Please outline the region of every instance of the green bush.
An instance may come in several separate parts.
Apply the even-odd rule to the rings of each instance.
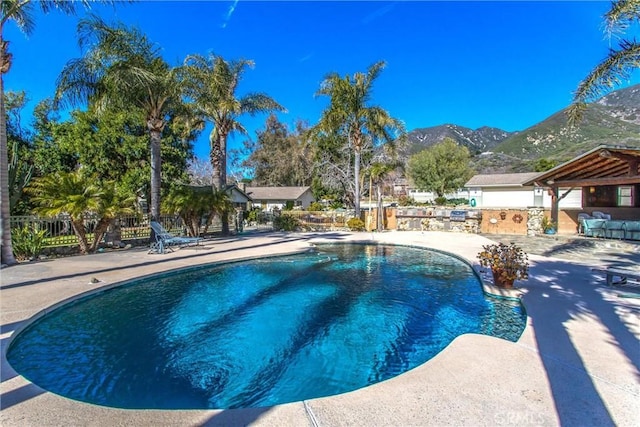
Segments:
[[[290,231],[295,231],[299,227],[299,223],[298,219],[290,215],[286,214],[282,214],[282,215],[275,217],[273,221],[273,226],[275,230]]]
[[[32,226],[25,226],[22,228],[12,230],[12,244],[15,257],[19,260],[25,260],[37,258],[41,253],[47,233],[47,230],[43,230],[37,229]]]
[[[259,214],[261,213],[261,209],[259,208],[253,208],[253,209],[247,212],[245,212],[245,214],[247,221],[252,222],[258,222]]]
[[[357,218],[352,218],[347,221],[347,225],[350,230],[353,231],[364,231],[365,229],[365,224],[361,219]]]
[[[447,198],[445,197],[436,197],[434,200],[435,204],[439,206],[443,206],[447,204]]]
[[[308,207],[308,211],[322,211],[324,210],[324,206],[322,203],[313,201]]]
[[[416,203],[416,201],[412,198],[408,196],[404,195],[402,195],[398,197],[398,202],[399,206],[414,206]]]

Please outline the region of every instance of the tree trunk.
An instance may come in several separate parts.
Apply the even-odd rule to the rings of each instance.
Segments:
[[[379,181],[376,185],[377,207],[378,207],[377,211],[376,220],[376,229],[380,232],[384,230],[384,211],[382,193],[382,189]]]
[[[8,71],[11,64],[11,56],[7,51],[7,42],[3,40],[0,33],[0,46],[1,50],[0,55],[0,186],[1,202],[0,211],[0,228],[2,233],[1,250],[1,263],[7,265],[13,265],[17,263],[13,253],[11,237],[10,214],[10,205],[8,175],[8,156],[7,143],[6,120],[4,97],[3,75]]]
[[[150,118],[147,122],[147,126],[150,133],[150,147],[151,179],[150,192],[151,190],[150,211],[151,220],[160,220],[160,198],[161,176],[161,134],[164,127],[164,121],[156,118]]]
[[[222,180],[223,173],[222,170],[222,159],[221,140],[220,136],[215,136],[213,130],[210,136],[210,159],[212,167],[212,179],[213,189],[218,191],[222,189],[224,184]]]
[[[100,242],[103,238],[109,226],[113,220],[113,218],[100,218],[94,230],[94,235],[93,240],[89,248],[89,252],[93,253],[97,250]]]
[[[80,252],[83,254],[89,254],[89,247],[84,227],[84,222],[82,218],[78,219],[74,219],[72,218],[71,222],[74,232],[78,238]]]
[[[223,191],[226,187],[226,141],[228,133],[218,129],[217,139],[213,137],[213,132],[210,138],[211,150],[210,155],[213,171],[213,181],[214,191]],[[225,209],[220,214],[221,219],[222,235],[229,235],[229,222],[228,218],[229,212]]]
[[[360,210],[360,163],[361,155],[360,150],[356,148],[355,152],[354,163],[354,176],[355,184],[354,193],[354,197],[355,217],[360,218],[361,211]]]

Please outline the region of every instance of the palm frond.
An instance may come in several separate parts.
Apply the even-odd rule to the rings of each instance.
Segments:
[[[570,123],[574,124],[581,120],[586,104],[597,99],[629,78],[632,71],[637,70],[640,66],[640,43],[624,40],[620,44],[620,50],[611,49],[608,57],[593,70],[579,85],[574,94],[572,105],[568,108],[567,113]]]

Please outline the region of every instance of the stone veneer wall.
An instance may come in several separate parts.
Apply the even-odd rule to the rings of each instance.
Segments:
[[[543,208],[536,207],[532,207],[528,209],[527,230],[527,235],[534,236],[544,234],[544,231],[542,227],[542,220],[545,216],[545,212]]]
[[[482,214],[479,210],[459,209],[429,208],[422,208],[402,207],[395,211],[396,230],[401,231],[444,231],[451,232],[480,233],[480,224],[482,220]],[[452,210],[463,210],[467,213],[464,221],[455,221],[450,220],[450,215]]]

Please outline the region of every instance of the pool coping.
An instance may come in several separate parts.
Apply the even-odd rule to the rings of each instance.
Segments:
[[[542,339],[536,335],[548,332],[558,333],[557,324],[545,329],[538,319],[547,317],[549,299],[542,294],[564,284],[560,281],[544,279],[549,266],[570,270],[572,279],[580,278],[591,291],[594,279],[586,266],[532,256],[531,278],[520,288],[507,293],[522,296],[528,313],[533,314],[517,344],[481,335],[465,335],[457,338],[431,361],[395,378],[345,394],[264,408],[241,410],[192,410],[184,411],[144,410],[138,411],[109,408],[74,401],[43,391],[20,376],[12,376],[5,355],[10,336],[25,325],[25,321],[54,303],[115,286],[114,280],[119,277],[125,282],[150,269],[168,269],[265,256],[264,247],[269,249],[268,254],[292,253],[307,250],[313,242],[349,241],[402,244],[434,249],[455,255],[473,265],[478,248],[491,241],[481,236],[450,233],[393,232],[374,235],[370,233],[292,234],[273,233],[232,239],[216,239],[205,243],[216,249],[209,254],[190,253],[186,248],[167,255],[117,254],[112,258],[124,264],[121,272],[108,266],[101,270],[105,280],[100,284],[86,284],[86,277],[93,275],[89,269],[76,275],[68,274],[52,280],[27,271],[28,267],[23,265],[2,270],[2,371],[0,423],[4,426],[15,425],[123,424],[134,425],[161,424],[182,425],[407,425],[514,424],[526,422],[542,425],[554,425],[591,420],[612,422],[617,425],[637,425],[640,420],[636,402],[639,395],[637,362],[627,355],[623,345],[612,345],[608,331],[590,332],[609,325],[581,315],[564,321],[572,322],[571,335],[580,351],[583,366],[578,365],[574,355],[562,348],[556,353],[545,342],[557,340],[553,335]],[[604,309],[621,306],[608,289],[588,293],[594,304]],[[591,398],[579,405],[570,402],[578,389],[587,389],[588,382],[597,392]],[[64,259],[47,262],[44,270],[67,269],[74,262]],[[621,325],[630,330],[635,301],[625,301],[633,306],[621,316]],[[552,310],[571,310],[566,301],[554,297]],[[607,358],[600,357],[593,351],[582,354],[584,349],[602,347]],[[485,283],[485,292],[503,294]],[[626,333],[638,338],[638,330]],[[616,331],[612,335],[624,337],[624,332]],[[148,266],[145,259],[154,259],[154,263]],[[562,380],[548,377],[552,372]],[[135,265],[131,270],[126,269],[127,263]],[[91,289],[76,289],[83,284]]]

